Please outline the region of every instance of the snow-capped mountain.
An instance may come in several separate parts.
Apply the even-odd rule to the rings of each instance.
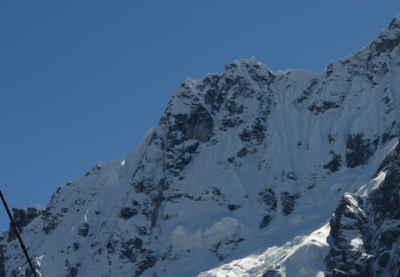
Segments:
[[[399,244],[400,226],[398,164],[400,129],[400,16],[396,16],[389,25],[366,47],[329,65],[321,74],[303,70],[289,70],[274,72],[255,59],[235,61],[227,65],[223,74],[208,74],[197,81],[186,78],[172,98],[158,125],[150,129],[130,155],[108,163],[98,163],[83,176],[59,188],[46,207],[30,206],[27,210],[13,208],[14,217],[40,276],[285,276],[399,276]],[[0,236],[0,276],[33,276],[14,235],[10,228]]]

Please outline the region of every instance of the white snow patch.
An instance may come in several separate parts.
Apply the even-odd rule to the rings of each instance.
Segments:
[[[37,204],[33,204],[31,205],[27,208],[31,208],[38,209],[36,210],[42,211],[46,209],[46,206],[41,206]]]
[[[327,255],[329,251],[329,245],[327,241],[330,231],[330,227],[328,223],[321,228],[314,232],[309,236],[301,242],[301,244],[295,247],[280,263],[283,264],[286,269],[286,276],[296,276],[296,274],[300,276],[315,276],[321,272],[324,272],[326,266],[324,262],[324,259]]]
[[[364,197],[368,196],[370,192],[371,192],[378,188],[383,181],[384,181],[386,176],[386,172],[380,172],[378,176],[374,179],[369,182],[359,189],[356,193],[357,194]]]
[[[289,277],[294,276],[312,276],[325,277],[325,266],[324,259],[327,255],[329,251],[329,245],[327,241],[330,231],[329,223],[307,236],[298,236],[294,238],[292,242],[288,242],[281,247],[270,247],[262,255],[248,255],[247,257],[224,264],[217,267],[206,272],[200,273],[197,277],[257,277],[263,274],[274,264],[280,263],[283,276]]]
[[[176,241],[181,245],[194,246],[201,248],[207,249],[220,242],[228,240],[232,240],[238,237],[242,233],[247,231],[246,225],[242,224],[236,219],[228,217],[226,217],[217,222],[203,232],[201,229],[197,229],[194,234],[189,234],[188,230],[184,226],[179,226],[175,228],[170,237],[171,240]]]

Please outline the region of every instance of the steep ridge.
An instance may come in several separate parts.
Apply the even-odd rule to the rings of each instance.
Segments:
[[[334,244],[326,260],[328,269],[332,272],[330,276],[400,276],[400,249],[398,239],[400,235],[400,144],[398,143],[383,161],[374,179],[363,187],[355,194],[345,193],[330,223],[331,229],[331,235],[334,239]]]
[[[338,246],[338,238],[342,224],[332,219],[330,225],[326,225],[336,209],[336,217],[353,202],[346,197],[369,181],[400,136],[399,106],[400,100],[400,47],[400,15],[366,47],[329,65],[321,74],[303,70],[288,70],[274,73],[265,65],[254,59],[235,61],[227,65],[223,74],[209,74],[198,80],[185,79],[172,98],[158,125],[150,129],[130,155],[108,163],[98,163],[84,176],[59,187],[46,207],[32,206],[26,210],[14,209],[14,214],[38,271],[44,276],[302,276],[323,276],[336,270],[347,272],[352,269],[343,265],[334,251],[350,251],[348,246]],[[28,276],[32,274],[18,248],[13,232],[10,228],[0,236],[0,276]],[[358,257],[367,264],[378,257],[367,251]],[[382,272],[394,264],[393,257],[387,264],[375,272]],[[359,198],[351,196],[358,204]],[[369,218],[363,226],[371,223]]]

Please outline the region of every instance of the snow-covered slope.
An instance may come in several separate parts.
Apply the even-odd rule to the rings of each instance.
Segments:
[[[324,276],[335,269],[342,270],[341,264],[332,262],[332,249],[336,249],[337,241],[332,232],[331,216],[349,194],[343,192],[354,192],[373,179],[384,158],[400,137],[399,105],[400,101],[400,16],[397,16],[368,46],[328,65],[321,74],[303,70],[288,70],[274,73],[265,65],[253,59],[229,63],[222,74],[208,74],[198,81],[186,78],[172,98],[158,125],[150,129],[130,155],[108,163],[98,163],[86,175],[58,188],[47,207],[32,206],[25,210],[14,209],[14,216],[39,273],[44,276]],[[5,230],[0,238],[0,276],[31,276],[12,230]],[[331,275],[336,276],[365,276],[361,275]]]

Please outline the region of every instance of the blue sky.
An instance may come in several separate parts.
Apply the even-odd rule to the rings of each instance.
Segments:
[[[58,186],[83,175],[99,161],[106,162],[129,154],[147,130],[158,123],[172,95],[186,76],[196,80],[209,72],[222,72],[226,64],[236,59],[255,57],[275,71],[287,68],[312,70],[320,73],[331,60],[336,60],[366,45],[400,12],[400,1],[298,1],[223,1],[84,1],[1,1],[0,6],[0,159],[1,188],[11,206],[25,208],[31,204],[46,205]],[[5,211],[0,211],[0,229],[4,230],[8,225]]]

